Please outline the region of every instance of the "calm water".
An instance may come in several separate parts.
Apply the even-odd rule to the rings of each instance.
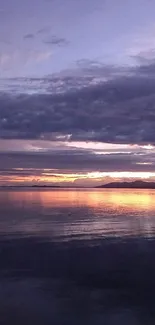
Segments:
[[[151,190],[44,190],[22,190],[0,190],[0,324],[110,324],[155,324],[155,191]]]
[[[46,190],[41,191],[35,190],[23,190],[21,191],[8,191],[0,192],[0,230],[1,234],[19,236],[31,236],[48,237],[52,239],[63,240],[67,240],[75,238],[79,239],[86,238],[104,238],[113,237],[136,236],[142,236],[148,238],[154,236],[155,232],[155,191],[151,190],[60,190],[54,190],[50,191]]]

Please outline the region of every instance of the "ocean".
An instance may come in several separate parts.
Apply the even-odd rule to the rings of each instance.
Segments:
[[[133,324],[155,324],[155,190],[109,189],[27,189],[18,188],[14,189],[1,189],[0,194],[0,324],[44,325],[49,324],[71,325],[86,324],[94,325]]]

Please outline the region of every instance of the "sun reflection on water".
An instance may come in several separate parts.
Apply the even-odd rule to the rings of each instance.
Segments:
[[[0,192],[0,228],[1,232],[25,234],[31,236],[37,235],[42,236],[64,237],[66,238],[74,236],[101,236],[105,237],[140,236],[150,237],[155,235],[155,191],[151,190],[111,190],[113,189],[101,190],[96,189],[94,190],[67,189],[53,190],[39,190],[35,190],[9,191]]]
[[[64,207],[69,206],[78,206],[84,205],[90,207],[95,207],[99,206],[104,208],[107,205],[111,205],[115,207],[121,206],[128,209],[138,209],[139,211],[145,209],[150,210],[155,209],[155,191],[151,190],[116,190],[77,190],[71,189],[73,190],[42,190],[40,191],[36,190],[10,191],[7,192],[0,195],[0,202],[7,198],[8,199],[18,205],[19,204],[24,203],[29,205],[37,203],[45,207],[55,207],[60,206]]]

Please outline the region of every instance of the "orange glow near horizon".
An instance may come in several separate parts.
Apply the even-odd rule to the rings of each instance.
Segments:
[[[101,182],[105,183],[115,181],[127,180],[131,181],[136,179],[155,180],[155,172],[130,172],[126,171],[118,172],[120,171],[107,172],[103,172],[95,171],[83,173],[68,173],[64,174],[62,173],[54,172],[54,170],[46,169],[42,170],[38,170],[38,174],[33,175],[33,170],[29,169],[30,175],[22,175],[22,171],[23,173],[25,169],[19,168],[14,170],[19,171],[19,175],[15,174],[16,175],[0,175],[0,183],[3,184],[40,184],[63,184],[67,183],[67,185],[77,183],[75,182],[80,181],[81,187],[87,183],[91,182],[91,184]],[[37,168],[35,171],[37,172]]]

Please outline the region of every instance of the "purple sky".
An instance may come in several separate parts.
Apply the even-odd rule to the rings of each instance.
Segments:
[[[59,179],[57,174],[68,174],[67,183],[71,179],[83,184],[88,176],[90,182],[95,180],[103,182],[110,176],[123,179],[126,175],[130,179],[138,177],[150,179],[155,179],[155,53],[155,0],[0,0],[0,183],[11,182],[18,175],[19,181],[23,182],[24,177],[29,177],[30,183],[41,177],[46,182],[48,176],[51,181]],[[59,178],[64,182],[64,175]],[[79,175],[76,181],[75,174]]]
[[[0,0],[0,65],[1,77],[32,76],[42,76],[68,69],[76,68],[76,62],[81,59],[98,60],[105,64],[129,65],[138,63],[132,58],[142,53],[147,56],[151,54],[155,44],[154,31],[155,33],[155,2],[151,0],[65,0]]]

